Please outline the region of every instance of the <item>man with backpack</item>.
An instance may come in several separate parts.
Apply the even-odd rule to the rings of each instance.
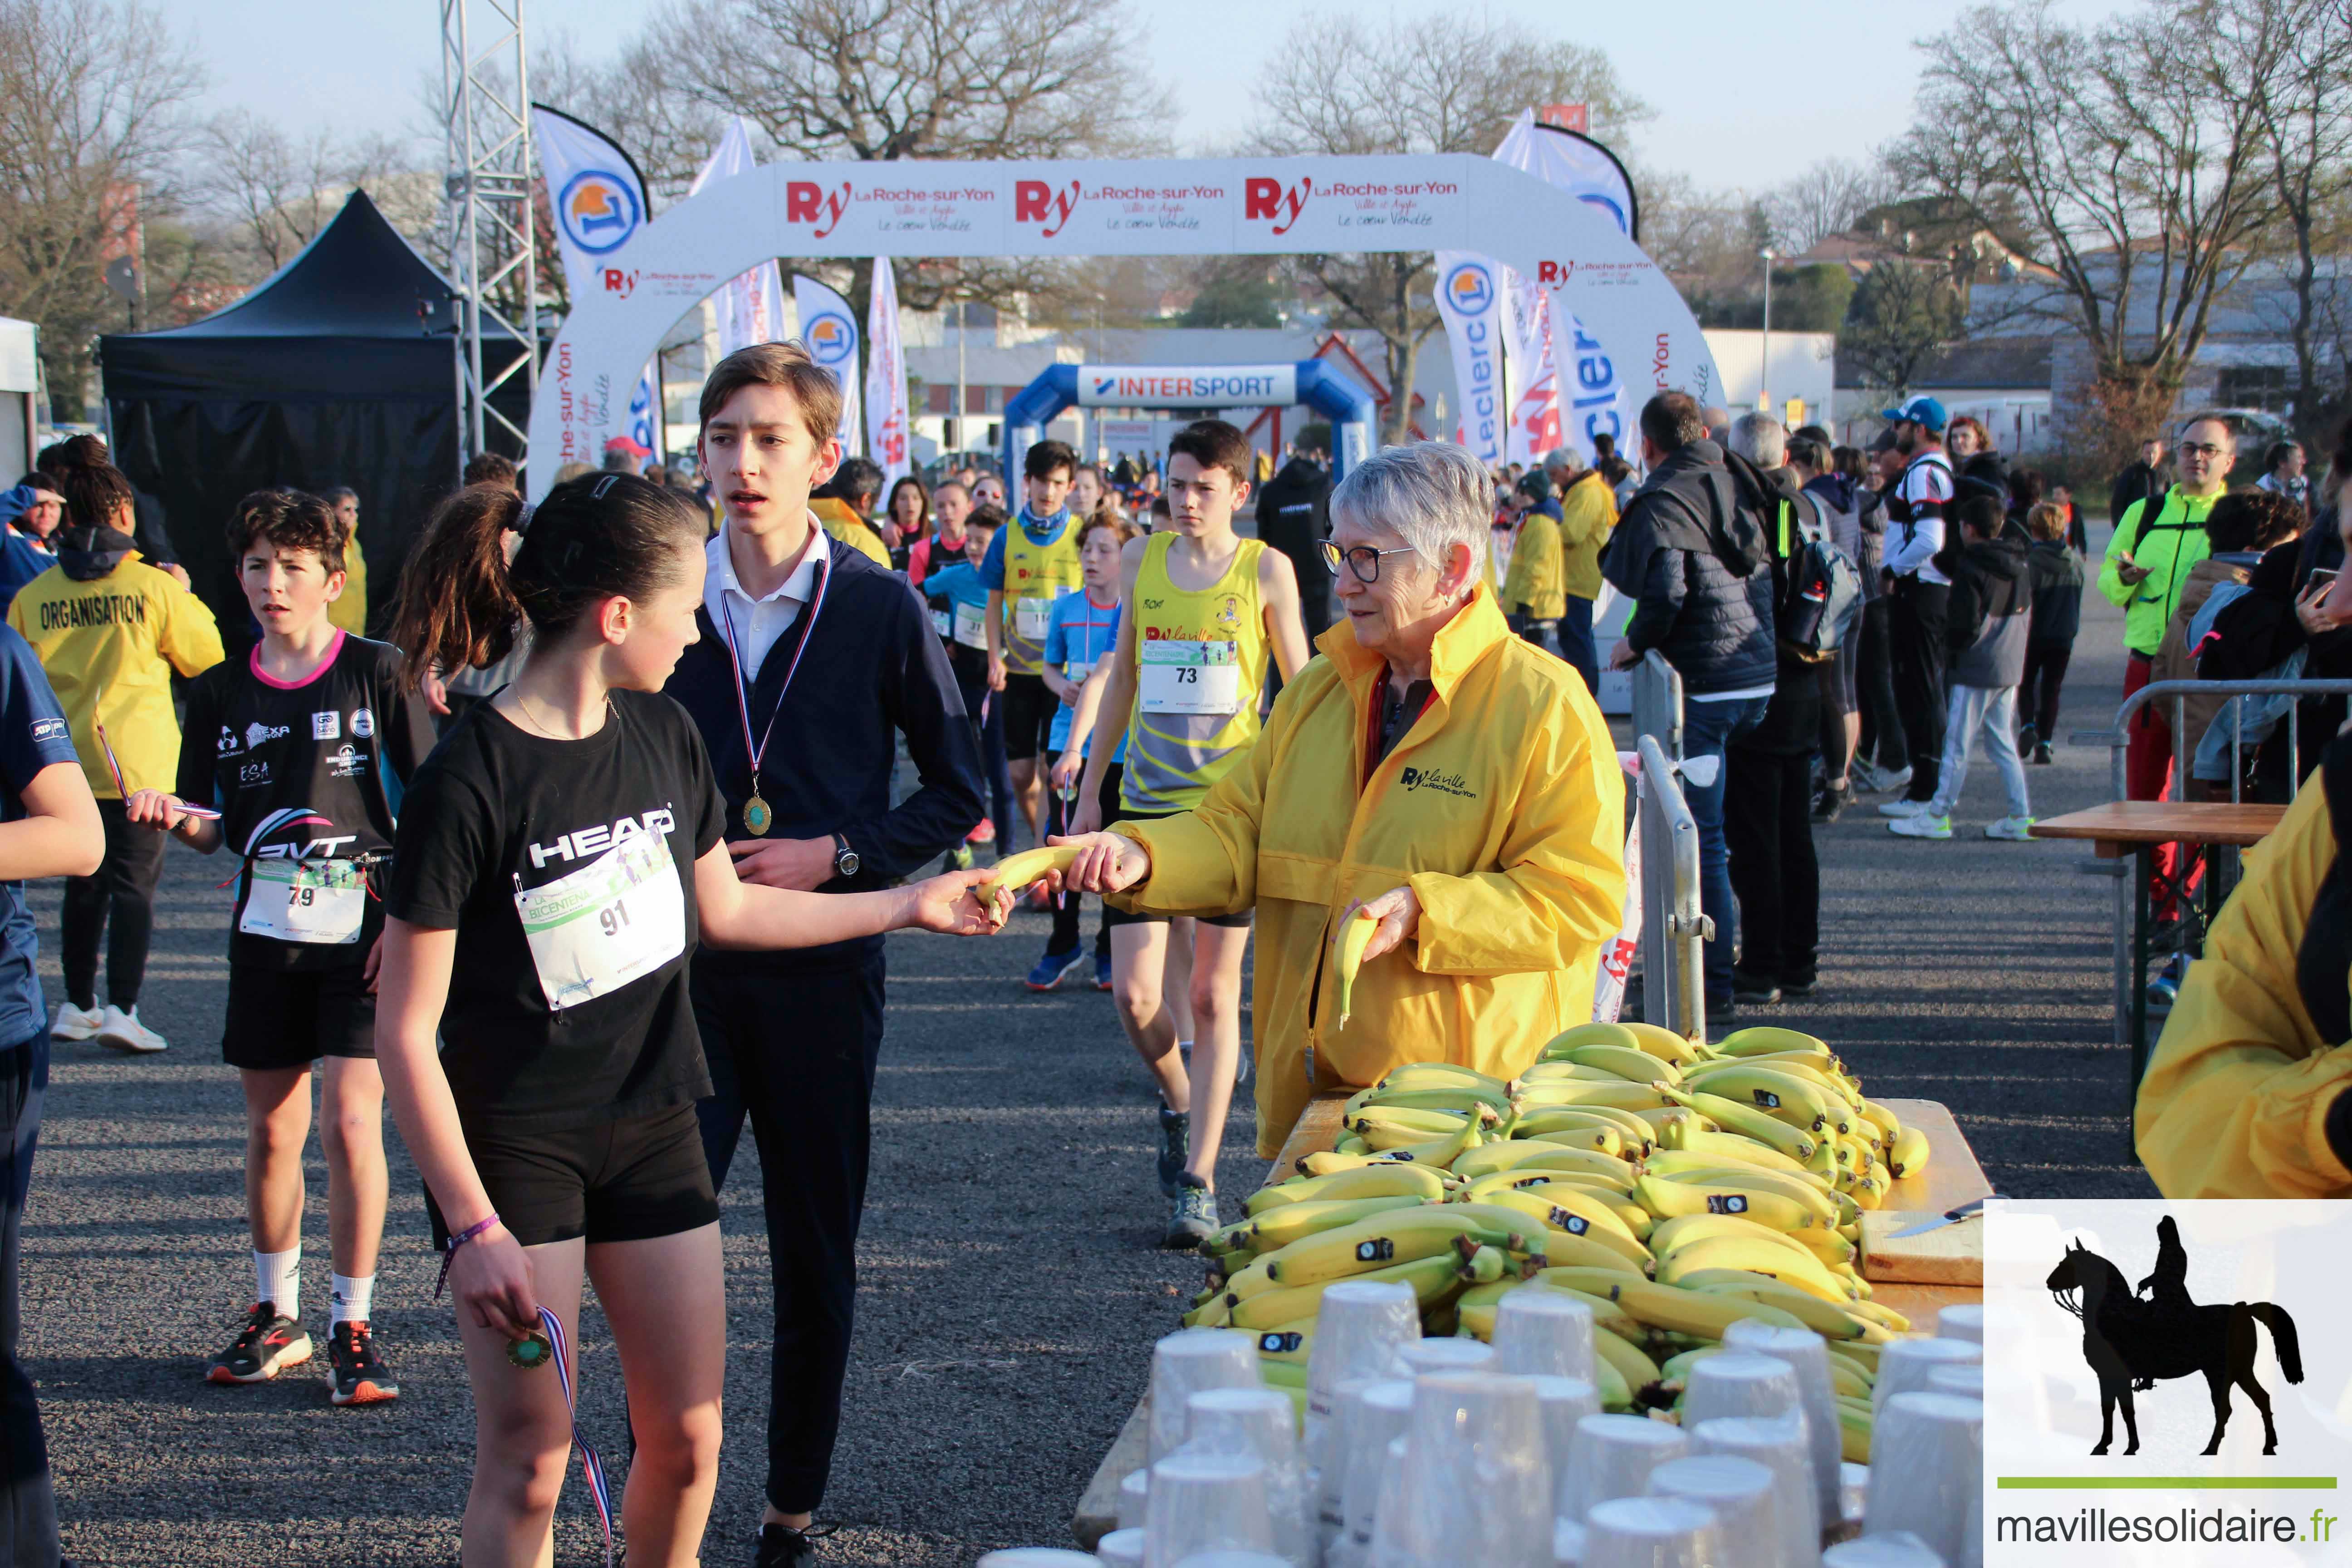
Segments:
[[[1679,391],[1650,398],[1639,418],[1647,479],[1629,500],[1603,565],[1604,577],[1634,605],[1623,635],[1612,649],[1610,668],[1630,668],[1654,649],[1680,675],[1685,694],[1683,783],[1699,838],[1702,906],[1715,929],[1705,955],[1706,1007],[1712,1016],[1731,1013],[1737,921],[1724,829],[1726,745],[1759,724],[1775,689],[1774,582],[1762,520],[1752,504],[1744,504],[1722,448],[1706,437],[1706,421],[1694,399]]]

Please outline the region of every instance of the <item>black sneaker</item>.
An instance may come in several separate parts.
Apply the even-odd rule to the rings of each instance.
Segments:
[[[1824,825],[1833,823],[1854,803],[1855,796],[1852,783],[1841,783],[1823,788],[1816,797],[1811,816],[1813,823]]]
[[[2032,762],[2037,764],[2051,764],[2055,761],[2050,742],[2041,742],[2034,745],[2032,752]]]
[[[752,1568],[814,1568],[816,1555],[814,1542],[833,1534],[836,1527],[829,1524],[799,1531],[780,1523],[763,1524],[756,1540]]]
[[[2030,752],[2039,745],[2045,743],[2033,724],[2027,723],[2021,726],[2015,738],[2015,747],[2021,755]]]
[[[1769,977],[1735,970],[1733,979],[1733,1000],[1735,1006],[1775,1005],[1781,1000],[1782,991],[1779,984]]]
[[[1168,1226],[1160,1245],[1164,1250],[1193,1250],[1218,1228],[1219,1217],[1216,1198],[1200,1177],[1187,1173],[1180,1176]]]
[[[1800,978],[1789,978],[1784,976],[1780,982],[1780,988],[1783,998],[1797,998],[1809,997],[1814,994],[1817,984],[1817,975],[1809,973]]]
[[[1161,1145],[1157,1160],[1157,1174],[1163,1195],[1171,1198],[1175,1196],[1190,1155],[1189,1140],[1189,1114],[1172,1111],[1163,1105],[1158,1110]]]
[[[331,1327],[330,1340],[331,1400],[337,1406],[394,1401],[399,1395],[399,1386],[374,1347],[369,1323],[348,1321]]]
[[[274,1379],[284,1368],[310,1361],[313,1349],[311,1339],[299,1322],[278,1313],[273,1303],[262,1302],[251,1308],[244,1329],[227,1350],[212,1359],[206,1373],[207,1381],[222,1384],[248,1384]]]

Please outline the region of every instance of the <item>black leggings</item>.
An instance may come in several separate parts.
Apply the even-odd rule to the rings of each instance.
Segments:
[[[1892,599],[1883,596],[1868,602],[1864,608],[1856,657],[1856,675],[1862,711],[1861,756],[1892,772],[1907,764],[1906,741],[1895,698],[1890,624]]]
[[[163,863],[167,836],[148,827],[130,824],[120,799],[101,799],[97,803],[104,830],[106,855],[95,876],[67,878],[62,904],[61,960],[68,999],[84,1010],[95,1005],[100,929],[107,929],[108,1000],[127,1011],[138,1002],[148,954],[152,921],[152,901]]]
[[[1047,950],[1055,954],[1071,952],[1078,948],[1083,894],[1068,893],[1059,896],[1053,910],[1052,932]],[[1104,826],[1119,818],[1120,764],[1115,763],[1106,768],[1097,797]],[[1060,834],[1068,831],[1062,801],[1047,784],[1048,834]],[[1105,905],[1094,951],[1100,956],[1109,953],[1109,909]],[[1047,753],[1048,769],[1058,758],[1059,752]]]
[[[2018,705],[2021,722],[2032,727],[2042,743],[2053,743],[2061,689],[2071,658],[2072,643],[2028,642],[2021,687]]]

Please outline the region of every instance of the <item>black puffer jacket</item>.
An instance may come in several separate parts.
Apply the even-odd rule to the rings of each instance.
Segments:
[[[1747,498],[1716,442],[1701,438],[1667,456],[1630,500],[1603,561],[1603,576],[1636,605],[1624,637],[1637,654],[1654,648],[1679,672],[1686,696],[1770,688],[1774,685],[1776,645],[1768,542],[1752,496]]]

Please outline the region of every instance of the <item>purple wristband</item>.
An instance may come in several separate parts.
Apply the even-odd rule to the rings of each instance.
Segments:
[[[499,1216],[494,1212],[477,1224],[449,1237],[445,1246],[444,1257],[436,1280],[434,1297],[437,1300],[444,1289],[456,1251],[460,1247],[477,1239],[490,1228],[499,1224]]]

